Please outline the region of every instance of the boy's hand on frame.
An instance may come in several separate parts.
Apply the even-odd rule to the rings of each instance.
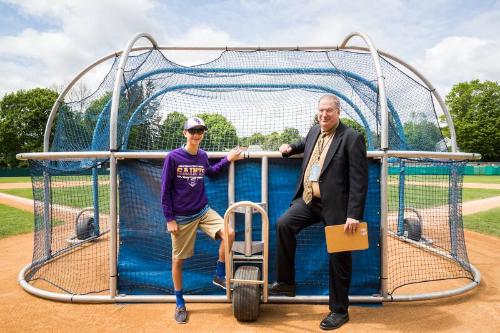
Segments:
[[[230,162],[244,158],[244,156],[242,153],[242,149],[238,146],[237,146],[230,151],[227,156],[228,161]]]

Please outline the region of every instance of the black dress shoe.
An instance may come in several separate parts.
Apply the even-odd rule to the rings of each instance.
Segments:
[[[333,330],[339,328],[344,324],[349,321],[349,317],[348,313],[344,314],[340,314],[332,312],[331,312],[321,321],[320,326],[320,328],[324,330]]]
[[[295,297],[295,285],[291,285],[283,282],[275,282],[269,286],[269,295],[274,296],[282,296]]]

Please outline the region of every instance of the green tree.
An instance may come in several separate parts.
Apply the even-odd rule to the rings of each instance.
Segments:
[[[21,90],[5,95],[0,101],[0,165],[9,167],[26,166],[26,162],[16,161],[15,154],[23,152],[43,151],[43,139],[46,123],[52,107],[58,95],[57,92],[43,88],[36,88],[29,90]]]
[[[265,140],[262,146],[263,150],[267,150],[272,151],[277,150],[279,147],[283,142],[281,142],[281,134],[277,132],[273,132],[266,136]]]
[[[438,147],[436,145],[444,139],[439,128],[436,124],[426,119],[424,116],[420,115],[412,114],[410,121],[404,124],[403,129],[406,140],[410,150],[429,151],[436,151]]]
[[[280,144],[287,143],[291,144],[301,140],[302,138],[299,133],[298,129],[294,128],[285,128],[280,137]]]
[[[141,110],[137,113],[136,112],[139,106],[146,100],[154,94],[156,88],[153,81],[147,80],[139,83],[128,88],[124,96],[125,102],[123,106],[121,101],[120,106],[119,117],[124,123],[128,124],[133,114],[135,115],[130,128],[129,137],[123,139],[128,141],[127,149],[134,150],[151,150],[164,149],[161,146],[160,136],[161,128],[159,124],[161,120],[161,115],[157,112],[160,106],[160,101],[156,98],[143,105]]]
[[[357,122],[349,118],[341,118],[341,122],[345,125],[354,129],[364,137],[366,146],[368,143],[367,136],[365,127]]]
[[[112,92],[107,92],[101,97],[92,101],[86,109],[84,113],[83,119],[87,127],[93,131],[97,123],[99,117],[107,103],[111,100],[112,96]]]
[[[236,128],[224,116],[217,114],[209,114],[205,113],[197,115],[197,116],[203,119],[208,129],[208,130],[202,143],[202,148],[208,151],[225,151],[233,148],[238,144],[238,139],[236,133]]]
[[[264,135],[260,133],[253,133],[250,137],[240,138],[240,145],[245,146],[255,145],[259,146],[264,150],[277,150],[281,144],[286,143],[294,143],[302,139],[300,135],[298,130],[294,128],[285,128],[282,133],[277,132],[273,132],[267,135]]]
[[[457,138],[458,145],[462,151],[467,152],[480,153],[485,161],[500,161],[500,86],[497,82],[473,80],[469,82],[464,82],[454,85],[451,91],[446,97],[446,103],[454,122]]]
[[[107,103],[110,102],[112,96],[112,92],[107,92],[102,96],[92,101],[82,114],[72,111],[65,112],[64,115],[72,122],[71,127],[73,130],[63,133],[68,137],[68,142],[80,142],[80,147],[72,150],[82,150],[91,149],[104,150],[109,148],[101,144],[97,144],[94,148],[90,147],[92,143],[94,133],[98,119]],[[106,136],[109,132],[106,126],[97,132],[99,133],[104,130]],[[105,144],[109,144],[108,140]]]
[[[273,151],[277,150],[281,145],[286,143],[291,144],[301,140],[302,138],[299,133],[298,129],[294,128],[285,128],[282,133],[274,132],[266,136],[263,146],[263,149]]]
[[[258,132],[257,132],[248,137],[241,138],[239,141],[239,145],[246,147],[253,145],[259,145],[259,146],[263,144],[265,140],[265,136],[262,134]]]
[[[451,138],[450,131],[446,120],[446,116],[445,115],[441,115],[440,117],[439,115],[440,128],[442,133],[444,137],[449,138]]]
[[[172,150],[181,146],[184,141],[183,131],[184,127],[187,117],[179,112],[173,112],[168,114],[161,126],[160,133],[160,144],[158,149]]]

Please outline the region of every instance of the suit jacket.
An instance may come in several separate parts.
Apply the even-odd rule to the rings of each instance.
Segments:
[[[322,213],[326,225],[344,224],[348,217],[359,220],[363,218],[364,207],[368,184],[368,167],[365,144],[363,136],[353,129],[340,123],[333,138],[323,164],[320,174],[319,183],[322,205]],[[284,154],[285,157],[296,154],[304,153],[303,158],[301,176],[298,182],[294,199],[302,198],[303,188],[303,179],[306,168],[318,137],[321,131],[319,125],[315,125],[311,129],[304,140],[291,145],[292,151],[288,154]]]

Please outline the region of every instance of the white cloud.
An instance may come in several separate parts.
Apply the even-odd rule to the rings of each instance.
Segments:
[[[430,80],[443,95],[446,95],[454,84],[465,81],[469,81],[474,79],[499,81],[500,75],[500,44],[498,41],[481,39],[473,37],[454,36],[445,38],[431,48],[426,49],[423,58],[417,61],[417,66]]]
[[[173,23],[184,18],[175,16],[166,5],[153,0],[129,0],[111,1],[89,0],[56,1],[48,0],[12,1],[23,14],[52,23],[47,30],[37,30],[27,28],[15,35],[0,36],[0,70],[4,78],[0,82],[0,97],[7,92],[39,86],[54,86],[63,87],[82,69],[97,59],[116,50],[122,50],[130,38],[137,32],[149,32],[160,45],[189,45],[193,46],[234,45],[238,43],[226,33],[202,22],[192,24],[188,31],[175,35],[170,31]],[[195,54],[184,52],[171,52],[172,59],[184,65],[190,65],[211,60],[219,55],[212,52]],[[139,40],[138,45],[150,45],[146,40]]]
[[[91,0],[84,1],[24,1],[16,2],[23,14],[49,21],[57,27],[44,31],[39,31],[27,28],[16,35],[0,36],[0,68],[5,79],[0,82],[0,96],[7,92],[39,86],[65,85],[72,77],[87,65],[104,55],[123,48],[128,38],[138,31],[151,30],[161,30],[161,25],[154,20],[149,18],[149,13],[154,7],[152,1],[123,0],[118,2]]]
[[[182,46],[202,46],[217,47],[234,46],[239,44],[239,42],[232,39],[226,32],[217,30],[211,27],[202,25],[193,27],[183,35],[178,37],[170,38],[167,44],[163,44],[161,45]],[[217,58],[221,53],[221,51],[199,51],[195,52],[191,51],[168,51],[164,53],[171,60],[185,66],[189,66],[207,62]]]
[[[0,35],[0,97],[6,92],[38,86],[64,85],[84,67],[104,55],[123,48],[131,36],[140,31],[149,32],[162,45],[230,46],[237,45],[338,45],[349,32],[360,31],[371,37],[377,47],[395,55],[412,64],[435,84],[443,95],[456,81],[476,79],[496,79],[500,75],[494,58],[498,56],[500,39],[496,33],[499,27],[500,3],[457,4],[450,0],[407,4],[401,0],[363,1],[339,0],[334,2],[326,0],[299,1],[289,0],[272,0],[268,2],[254,0],[228,1],[213,1],[195,4],[178,0],[161,1],[157,0],[16,0],[10,1],[22,17],[36,19],[38,28],[28,27],[13,35]],[[209,61],[217,57],[219,52],[189,52],[171,51],[166,56],[181,64],[188,65]],[[351,45],[364,45],[359,39],[353,39]]]

